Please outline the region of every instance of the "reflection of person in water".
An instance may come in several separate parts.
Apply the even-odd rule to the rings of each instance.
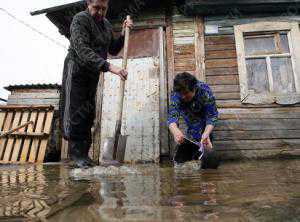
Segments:
[[[174,92],[171,98],[171,104],[169,108],[169,112],[168,123],[169,128],[174,137],[176,143],[181,144],[184,142],[184,135],[179,128],[178,124],[180,116],[182,116],[187,126],[187,137],[195,141],[200,141],[208,148],[212,149],[211,134],[217,121],[218,117],[218,113],[216,105],[215,98],[209,86],[203,82],[199,81],[190,73],[185,72],[179,74],[175,77],[174,84]]]

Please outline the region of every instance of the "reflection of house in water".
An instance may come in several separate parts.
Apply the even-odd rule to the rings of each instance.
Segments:
[[[126,155],[126,160],[158,161],[161,157],[170,157],[172,150],[165,122],[168,103],[168,97],[171,93],[174,75],[179,72],[188,71],[209,84],[215,93],[220,113],[220,120],[215,133],[215,146],[224,158],[273,157],[283,152],[290,153],[299,148],[300,140],[300,111],[299,107],[300,97],[300,58],[299,43],[300,39],[299,28],[299,1],[268,0],[264,1],[212,1],[196,0],[174,1],[140,1],[128,0],[124,1],[110,0],[111,5],[108,16],[114,26],[116,31],[120,31],[121,18],[128,13],[134,15],[135,27],[131,34],[130,45],[129,79],[126,98],[124,131],[131,137]],[[95,148],[102,144],[101,139],[110,135],[114,128],[114,104],[117,79],[105,74],[101,79],[98,94],[98,110],[95,128]],[[50,21],[57,26],[61,34],[70,37],[69,28],[73,16],[85,7],[81,1],[35,12],[33,14],[46,14]],[[119,63],[118,57],[110,58],[112,63]]]

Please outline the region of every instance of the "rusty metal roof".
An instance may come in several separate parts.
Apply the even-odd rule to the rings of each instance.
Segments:
[[[61,87],[61,85],[57,84],[24,84],[20,85],[10,85],[6,87],[3,88],[9,91],[11,91],[19,89],[60,89]]]

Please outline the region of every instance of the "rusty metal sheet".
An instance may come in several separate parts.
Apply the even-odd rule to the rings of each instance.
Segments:
[[[128,57],[131,58],[152,57],[160,56],[159,55],[159,29],[145,29],[143,30],[133,30],[130,35]],[[119,56],[112,57],[112,56],[109,58],[118,59],[116,58],[121,58],[123,54],[123,49],[118,55]]]

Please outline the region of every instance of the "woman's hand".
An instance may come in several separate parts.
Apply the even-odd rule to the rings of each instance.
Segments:
[[[210,139],[210,134],[208,133],[203,133],[202,135],[201,142],[204,146],[206,148],[212,149],[213,147],[213,146]]]
[[[176,123],[171,123],[169,126],[169,128],[173,136],[176,143],[178,144],[182,144],[184,141],[184,135],[178,127]]]
[[[114,74],[119,76],[123,81],[127,80],[128,74],[127,70],[117,67],[111,64],[109,66],[109,71]]]

